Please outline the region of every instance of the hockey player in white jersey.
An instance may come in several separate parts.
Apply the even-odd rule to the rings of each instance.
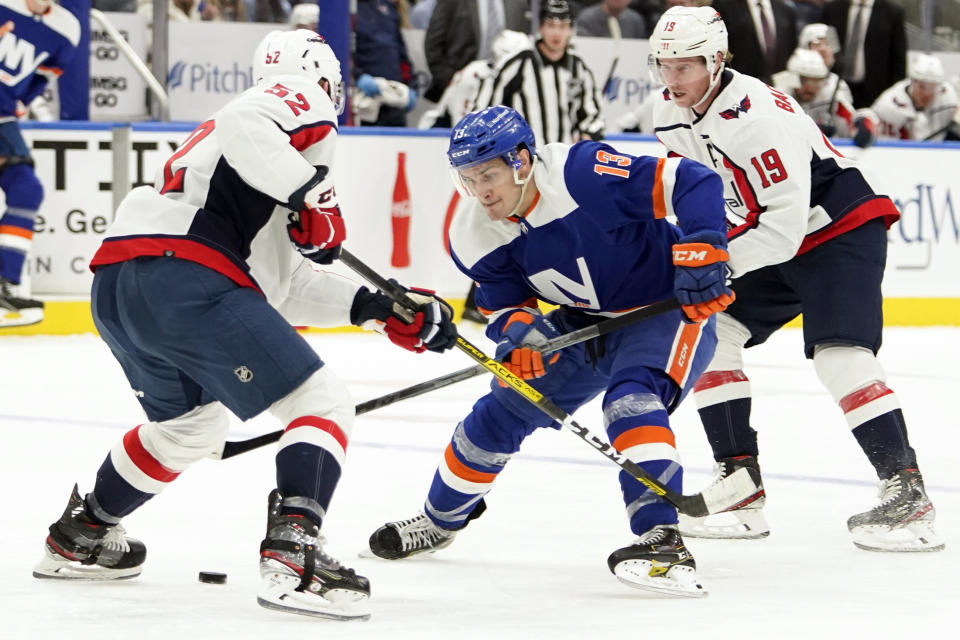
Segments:
[[[92,313],[99,332],[121,365],[149,420],[125,434],[100,465],[93,490],[82,498],[76,486],[61,518],[50,526],[43,558],[33,571],[36,578],[110,580],[138,576],[145,558],[145,545],[125,535],[120,520],[160,492],[194,462],[221,450],[228,427],[227,409],[244,420],[266,411],[286,425],[276,456],[277,488],[269,494],[266,536],[260,547],[261,584],[257,602],[268,608],[337,619],[368,617],[369,582],[324,553],[318,533],[339,478],[355,414],[347,388],[294,329],[294,325],[378,325],[395,344],[414,351],[450,349],[457,336],[449,308],[430,295],[415,294],[420,306],[412,322],[402,319],[387,296],[313,267],[337,259],[345,232],[332,176],[338,114],[344,103],[339,63],[328,45],[315,32],[299,30],[267,34],[253,56],[256,84],[199,125],[159,169],[153,185],[136,188],[121,203],[114,222],[93,259]]]
[[[436,107],[425,112],[418,123],[418,128],[425,129],[436,127],[449,127],[456,123],[472,109],[474,102],[485,83],[490,81],[498,66],[517,53],[532,47],[532,42],[526,34],[505,29],[496,36],[491,44],[492,60],[474,60],[455,73],[451,79],[450,83],[444,91]]]
[[[958,110],[958,95],[953,86],[946,81],[942,64],[938,57],[925,54],[916,54],[910,62],[907,78],[896,83],[881,94],[872,105],[869,111],[877,126],[879,137],[886,138],[927,141],[960,140],[960,127],[956,121]]]
[[[710,8],[673,8],[664,13],[651,36],[651,70],[669,89],[655,111],[655,132],[671,153],[698,160],[722,175],[732,229],[728,232],[730,273],[737,300],[719,315],[717,355],[696,385],[694,396],[722,477],[743,466],[758,467],[756,433],[750,425],[751,386],[743,371],[742,348],[759,344],[802,311],[806,357],[812,358],[817,375],[839,405],[851,431],[880,478],[881,505],[851,517],[847,524],[857,547],[885,551],[924,551],[944,548],[934,529],[934,508],[927,497],[896,394],[886,385],[884,372],[876,358],[882,339],[881,283],[886,256],[886,228],[900,217],[891,199],[876,194],[858,169],[835,149],[794,99],[752,77],[725,68],[728,35],[722,18]],[[682,520],[680,529],[689,535],[753,538],[768,534],[760,500],[746,508],[704,520]],[[735,523],[716,523],[714,519],[733,516]]]
[[[0,211],[0,327],[35,324],[43,320],[44,304],[40,301],[25,297],[14,289],[21,281],[26,258],[31,248],[35,222],[43,197],[43,188],[35,173],[30,152],[21,134],[17,120],[19,105],[30,105],[44,90],[50,77],[61,75],[65,65],[74,57],[81,33],[80,26],[73,14],[49,0],[0,0],[0,190],[4,194],[5,206]]]
[[[805,113],[812,118],[827,137],[853,138],[855,143],[861,147],[870,146],[875,140],[872,123],[861,113],[855,112],[850,94],[845,82],[836,74],[831,73],[820,54],[810,49],[797,48],[788,60],[787,69],[773,75],[772,82],[776,89],[796,99]]]

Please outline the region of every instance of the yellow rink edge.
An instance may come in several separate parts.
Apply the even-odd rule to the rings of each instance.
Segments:
[[[885,326],[905,326],[912,327],[935,326],[960,326],[960,298],[889,298],[884,301]],[[96,332],[90,312],[89,301],[78,300],[76,301],[46,301],[45,320],[35,325],[22,327],[0,327],[0,336],[9,335],[70,335]],[[326,329],[308,328],[307,333],[341,333],[361,331],[356,327],[339,327]],[[463,307],[464,299],[449,300],[458,315]],[[797,318],[786,326],[790,327],[801,327],[801,319]]]

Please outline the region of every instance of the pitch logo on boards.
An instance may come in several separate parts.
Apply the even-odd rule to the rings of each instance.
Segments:
[[[167,85],[170,90],[180,89],[192,92],[239,94],[253,85],[252,70],[251,65],[242,65],[234,62],[227,66],[221,66],[209,63],[190,62],[182,60],[178,60],[171,65],[167,80]]]

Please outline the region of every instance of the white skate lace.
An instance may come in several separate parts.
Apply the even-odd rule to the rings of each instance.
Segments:
[[[416,517],[396,523],[401,539],[402,546],[404,551],[413,549],[433,547],[434,543],[446,537],[444,531],[427,518],[424,513]]]
[[[881,482],[878,492],[878,496],[882,506],[894,502],[900,495],[903,489],[903,483],[901,483],[899,477],[895,476]]]
[[[125,553],[130,550],[130,546],[125,536],[125,529],[119,524],[111,528],[102,539],[102,547],[107,550],[118,551]]]
[[[726,461],[719,461],[714,466],[714,472],[717,474],[713,481],[711,486],[716,485],[727,477]]]
[[[669,527],[657,526],[650,530],[639,536],[635,544],[640,544],[642,545],[662,543],[667,535],[671,530]]]
[[[325,537],[322,534],[317,537],[316,544],[316,549],[317,559],[324,568],[331,570],[338,570],[342,568],[341,562],[331,556],[324,551],[324,547],[327,541]]]

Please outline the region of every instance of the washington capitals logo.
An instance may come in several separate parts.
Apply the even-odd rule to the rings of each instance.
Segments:
[[[729,120],[738,118],[741,112],[746,113],[751,107],[749,96],[745,96],[740,102],[738,106],[722,111],[718,114],[724,119]]]

